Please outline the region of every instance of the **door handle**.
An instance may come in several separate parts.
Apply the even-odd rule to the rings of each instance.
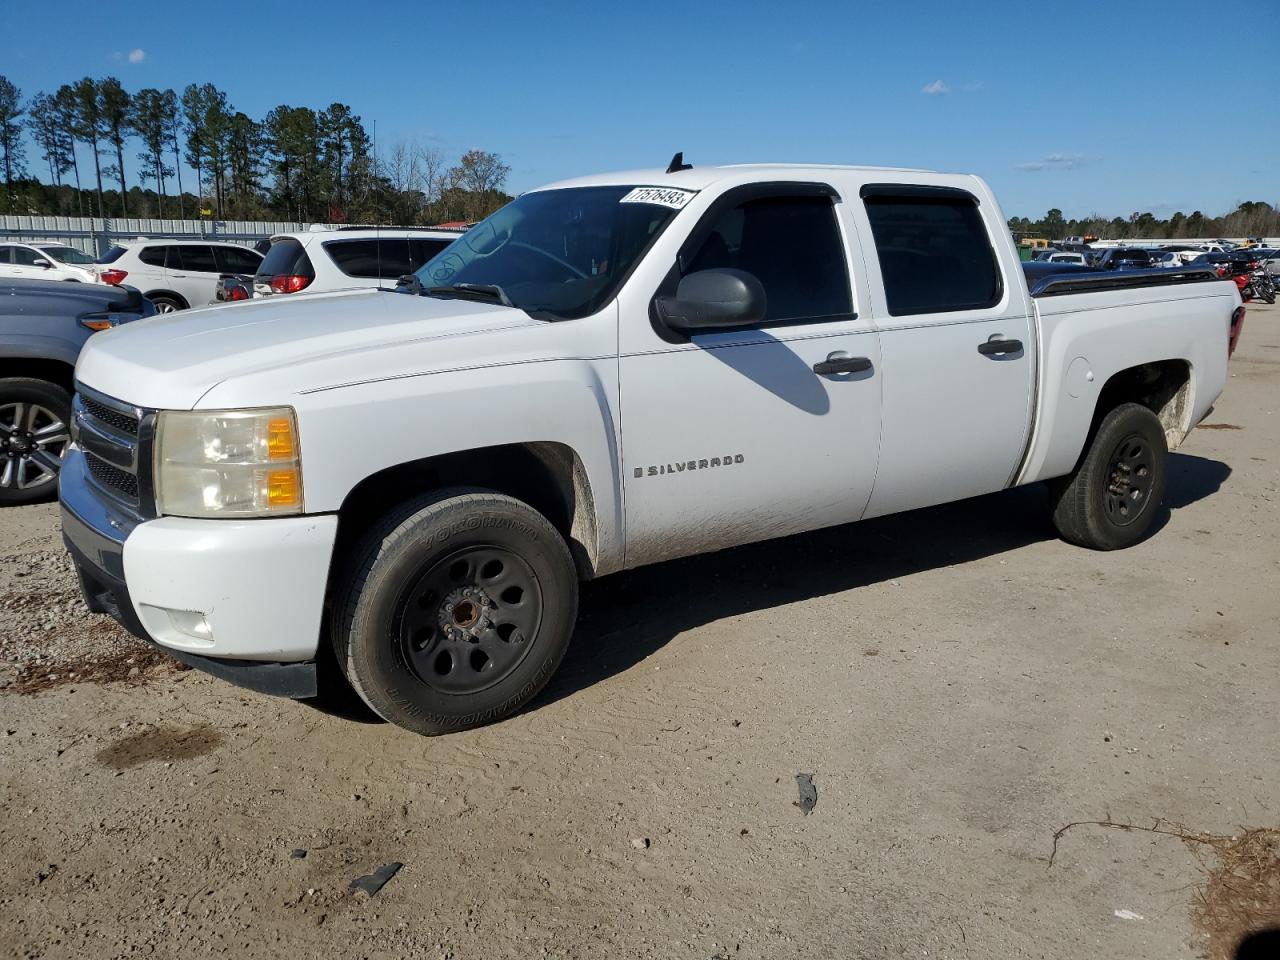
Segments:
[[[866,357],[852,357],[842,352],[836,352],[829,355],[826,360],[814,364],[812,370],[819,375],[825,375],[862,372],[872,369],[872,361]]]
[[[996,337],[979,344],[977,349],[980,354],[987,356],[998,356],[1023,351],[1022,341],[1015,339],[1005,339]]]

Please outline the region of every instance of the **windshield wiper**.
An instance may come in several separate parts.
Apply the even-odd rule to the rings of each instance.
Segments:
[[[511,307],[516,306],[500,286],[493,284],[459,283],[453,285],[435,286],[430,287],[425,290],[426,295],[447,295],[461,297],[477,297],[491,299],[504,306]]]

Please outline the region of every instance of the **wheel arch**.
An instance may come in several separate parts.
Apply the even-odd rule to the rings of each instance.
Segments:
[[[12,357],[0,357],[0,379],[14,377],[43,380],[54,384],[65,390],[69,395],[74,393],[74,365],[60,360],[48,358]]]
[[[1086,449],[1098,426],[1108,412],[1123,403],[1134,402],[1146,407],[1156,414],[1164,430],[1169,451],[1173,451],[1180,445],[1192,428],[1191,418],[1193,405],[1193,367],[1190,360],[1175,358],[1144,363],[1118,371],[1108,378],[1099,392],[1085,444]]]
[[[349,491],[338,510],[339,524],[334,558],[342,556],[377,517],[385,513],[391,506],[433,489],[452,486],[484,487],[513,497],[540,511],[566,540],[580,578],[591,579],[599,568],[600,548],[594,497],[586,469],[576,451],[561,442],[541,441],[481,447],[436,455],[391,466],[365,477]]]
[[[191,306],[188,300],[180,294],[172,290],[161,288],[157,288],[144,293],[145,298],[151,299],[158,296],[174,300],[181,304],[183,309],[190,309]]]

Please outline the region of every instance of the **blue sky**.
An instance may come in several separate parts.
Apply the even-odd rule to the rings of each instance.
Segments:
[[[129,90],[209,81],[227,91],[233,106],[259,118],[279,102],[320,108],[335,100],[350,104],[385,149],[397,140],[419,141],[455,156],[471,146],[499,152],[512,166],[509,190],[600,170],[664,164],[678,148],[695,164],[778,160],[900,165],[979,173],[993,184],[1008,215],[1040,216],[1053,204],[1071,216],[1200,210],[1219,215],[1245,200],[1280,201],[1280,0],[1256,0],[1230,9],[1202,2],[997,2],[797,3],[460,3],[219,0],[215,17],[207,5],[136,0],[113,4],[64,2],[53,21],[42,6],[4,0],[0,71],[29,95],[84,76],[117,75]],[[28,166],[41,168],[32,146]]]

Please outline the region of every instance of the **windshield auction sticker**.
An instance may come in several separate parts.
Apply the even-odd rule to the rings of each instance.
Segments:
[[[620,199],[619,203],[640,203],[660,205],[675,209],[681,209],[696,195],[696,191],[689,191],[677,189],[658,187],[637,187]]]

